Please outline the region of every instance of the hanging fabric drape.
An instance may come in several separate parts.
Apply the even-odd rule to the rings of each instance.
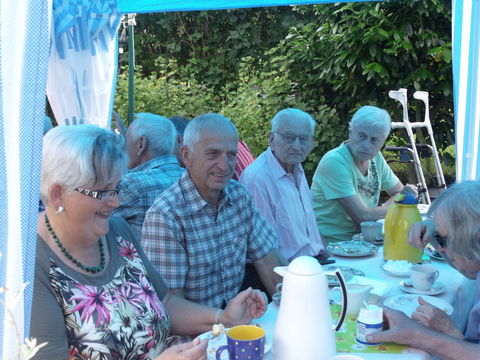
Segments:
[[[49,58],[47,92],[48,98],[56,119],[60,125],[67,124],[90,123],[105,127],[110,126],[110,114],[113,97],[114,84],[116,76],[117,52],[117,31],[120,24],[121,15],[117,8],[117,0],[53,0],[54,28],[52,39],[52,50]]]
[[[20,1],[0,0],[0,63],[1,67],[0,84],[0,251],[0,287],[7,290],[0,292],[1,299],[4,305],[0,305],[0,359],[13,359],[28,334],[34,271],[37,218],[39,199],[39,180],[45,108],[45,92],[49,46],[49,36],[51,0],[38,0]]]
[[[453,0],[453,69],[454,91],[454,103],[456,127],[455,131],[457,160],[456,165],[456,171],[457,181],[470,180],[480,180],[480,144],[479,140],[480,136],[480,0]]]

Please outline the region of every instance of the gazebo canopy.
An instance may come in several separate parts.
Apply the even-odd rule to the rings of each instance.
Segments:
[[[73,108],[76,115],[91,111],[92,117],[108,124],[106,117],[110,110],[116,66],[115,59],[118,20],[122,13],[163,12],[322,3],[349,2],[322,0],[312,1],[248,0],[59,0],[0,0],[0,183],[0,286],[9,289],[1,295],[6,306],[0,310],[0,358],[13,358],[21,341],[28,335],[35,249],[39,190],[39,181],[48,69],[48,83],[51,93],[59,97],[59,108]],[[452,22],[454,101],[457,160],[457,180],[478,180],[480,176],[480,163],[478,158],[480,131],[480,0],[452,0],[453,14]],[[87,81],[99,83],[102,99],[91,96]],[[59,77],[64,88],[71,98],[63,97],[63,91],[55,88],[55,82]],[[85,120],[71,114],[63,119],[72,123]],[[93,16],[88,17],[79,9],[84,5]],[[24,283],[27,283],[25,294],[21,296]],[[100,60],[100,56],[106,56],[106,61]],[[101,72],[98,67],[107,65]],[[15,323],[10,322],[13,315]],[[81,68],[79,58],[83,63]]]

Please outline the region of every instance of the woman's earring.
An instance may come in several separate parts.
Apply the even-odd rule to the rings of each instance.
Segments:
[[[57,215],[61,214],[64,210],[65,209],[61,206],[59,206],[55,213],[57,214],[55,215]]]

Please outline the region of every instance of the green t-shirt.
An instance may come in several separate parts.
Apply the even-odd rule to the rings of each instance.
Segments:
[[[358,195],[366,207],[377,207],[381,191],[393,188],[399,181],[388,165],[380,152],[369,163],[368,172],[365,177],[357,167],[346,144],[342,142],[340,146],[328,152],[321,160],[314,174],[312,184],[313,206],[319,231],[324,239],[329,242],[350,240],[360,230],[343,208],[337,199]]]

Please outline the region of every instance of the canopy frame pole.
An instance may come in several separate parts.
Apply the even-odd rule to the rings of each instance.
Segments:
[[[128,28],[128,66],[129,70],[128,93],[128,120],[130,125],[134,119],[134,110],[135,104],[134,95],[135,91],[134,86],[135,59],[134,34],[134,27],[136,23],[135,19],[136,15],[135,13],[131,14],[128,14],[128,22],[127,20]]]

